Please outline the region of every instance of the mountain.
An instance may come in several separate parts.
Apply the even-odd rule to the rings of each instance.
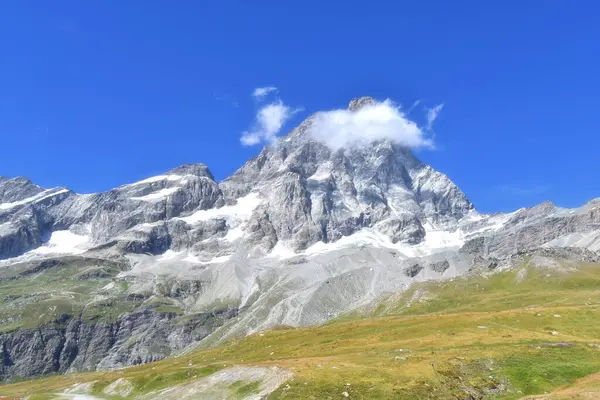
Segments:
[[[112,368],[158,360],[197,344],[209,346],[232,336],[243,335],[278,325],[301,326],[323,323],[344,313],[367,306],[388,295],[404,291],[415,282],[448,279],[474,271],[500,270],[509,267],[524,254],[544,254],[546,258],[594,259],[600,247],[600,200],[594,200],[577,209],[563,209],[548,203],[507,214],[481,215],[451,179],[417,159],[410,149],[385,141],[333,150],[312,136],[313,115],[220,183],[203,164],[184,165],[154,177],[96,194],[78,194],[65,188],[42,189],[25,178],[0,178],[0,369],[2,378],[37,376],[50,373]],[[353,99],[348,108],[354,112],[374,104],[373,98]]]

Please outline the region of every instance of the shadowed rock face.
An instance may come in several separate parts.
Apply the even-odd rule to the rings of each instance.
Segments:
[[[529,252],[547,258],[592,259],[600,248],[600,201],[593,201],[575,210],[564,210],[548,203],[509,214],[479,215],[462,191],[445,175],[418,160],[410,149],[382,140],[365,146],[333,150],[311,137],[312,116],[274,144],[266,148],[219,184],[204,164],[186,164],[156,176],[100,193],[80,195],[63,188],[43,189],[24,178],[0,178],[0,324],[1,373],[4,378],[100,368],[111,368],[156,360],[200,341],[210,344],[279,324],[294,326],[317,324],[394,292],[405,290],[414,281],[451,278],[472,271],[502,269]],[[353,111],[375,103],[371,97],[353,99],[348,108]]]
[[[129,314],[112,323],[85,323],[80,319],[64,314],[57,319],[56,324],[36,329],[28,329],[0,335],[0,378],[27,377],[49,374],[122,367],[157,361],[204,338],[222,321],[233,317],[237,311],[230,309],[214,313],[197,315],[180,324],[172,324],[177,315],[168,313],[157,313],[149,311]]]

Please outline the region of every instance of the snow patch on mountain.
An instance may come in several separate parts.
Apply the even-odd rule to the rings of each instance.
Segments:
[[[52,231],[50,238],[44,245],[30,251],[30,254],[35,255],[60,254],[80,254],[88,250],[90,246],[90,237],[86,235],[82,235],[74,233],[68,230]]]
[[[152,177],[130,184],[131,185],[136,185],[152,183],[163,181],[165,180],[170,181],[177,181],[183,183],[181,184],[186,183],[186,179],[187,175],[160,175]]]
[[[61,189],[57,191],[56,189],[50,189],[42,192],[34,196],[21,200],[13,202],[0,204],[0,210],[7,210],[18,206],[23,205],[30,203],[35,203],[60,194],[68,192],[68,189]]]
[[[168,188],[162,189],[154,193],[139,197],[131,197],[131,200],[142,201],[149,201],[149,202],[162,200],[166,197],[176,192],[182,188],[178,187],[170,187],[172,188]]]
[[[155,261],[162,262],[183,261],[191,263],[204,264],[211,264],[220,263],[228,261],[231,257],[230,255],[215,257],[207,258],[203,258],[198,255],[185,251],[178,252],[169,249],[163,254],[156,257]]]
[[[198,222],[221,218],[225,219],[231,229],[237,226],[242,222],[248,219],[256,208],[263,203],[263,201],[257,192],[251,192],[245,196],[238,198],[235,204],[223,206],[224,207],[197,211],[186,217],[176,218],[192,225],[198,223]]]
[[[386,235],[380,232],[376,228],[363,228],[351,235],[345,236],[334,242],[325,243],[321,240],[303,251],[295,252],[279,241],[267,257],[284,260],[299,256],[315,256],[347,248],[367,247],[380,248],[385,248],[396,251],[405,258],[421,257],[443,252],[459,250],[467,240],[478,235],[495,232],[505,226],[512,214],[505,214],[493,216],[483,216],[475,211],[472,211],[458,222],[458,228],[451,230],[442,230],[427,221],[424,225],[426,233],[423,241],[414,245],[400,242],[395,243]]]
[[[323,181],[328,179],[331,177],[332,169],[331,162],[327,162],[327,163],[322,164],[313,175],[308,178],[309,180],[318,181]]]

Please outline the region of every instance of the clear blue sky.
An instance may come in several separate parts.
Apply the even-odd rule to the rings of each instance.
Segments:
[[[80,193],[98,191],[160,173],[183,163],[205,162],[219,180],[224,178],[260,151],[260,147],[242,147],[239,138],[252,122],[257,107],[250,95],[255,87],[274,85],[287,104],[305,107],[286,126],[291,127],[314,111],[346,106],[350,98],[367,94],[380,99],[390,98],[408,106],[418,98],[428,105],[445,103],[435,126],[437,151],[420,151],[418,156],[452,178],[482,212],[507,211],[549,200],[564,206],[575,206],[600,195],[600,40],[600,3],[593,1],[352,1],[132,1],[6,1],[0,13],[0,175],[24,175],[43,186],[65,185]]]

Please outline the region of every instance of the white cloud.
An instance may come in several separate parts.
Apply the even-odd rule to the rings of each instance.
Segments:
[[[254,128],[248,131],[244,131],[240,140],[242,144],[248,146],[258,144],[262,142],[272,143],[276,141],[277,135],[287,120],[301,109],[292,109],[280,100],[264,106],[258,110]]]
[[[255,88],[252,94],[252,96],[258,100],[262,100],[263,99],[269,94],[278,90],[277,87],[269,86],[267,87],[263,87]]]
[[[414,122],[408,119],[398,106],[388,99],[383,102],[366,105],[355,111],[344,109],[316,113],[310,131],[311,135],[316,139],[325,143],[334,150],[344,147],[350,147],[381,140],[388,140],[394,143],[414,148],[421,147],[433,147],[433,141],[427,137],[424,131]]]
[[[443,103],[439,104],[434,107],[427,110],[427,129],[430,130],[432,129],[434,121],[436,120],[440,112],[443,109],[444,105]]]
[[[413,110],[414,109],[421,104],[422,100],[421,99],[417,99],[419,100],[416,100],[408,110],[409,111],[406,111],[405,115],[409,115]]]

